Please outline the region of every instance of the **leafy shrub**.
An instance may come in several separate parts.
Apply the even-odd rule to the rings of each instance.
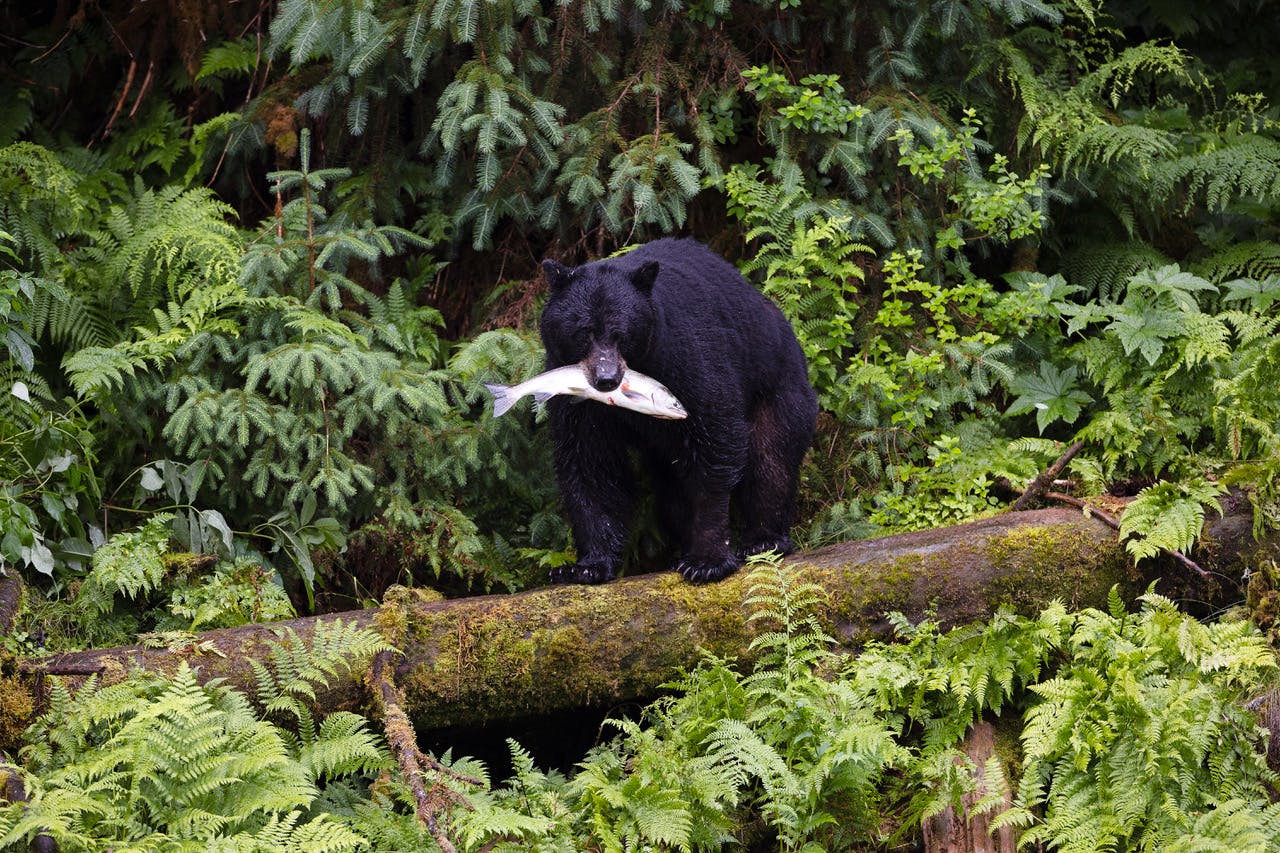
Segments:
[[[1076,428],[1075,436],[1086,443],[1076,468],[1105,483],[1165,476],[1169,480],[1143,487],[1121,521],[1128,550],[1140,559],[1166,548],[1185,551],[1199,536],[1206,506],[1221,512],[1216,500],[1226,484],[1251,484],[1257,530],[1280,522],[1270,501],[1268,472],[1276,466],[1280,402],[1273,383],[1259,380],[1274,368],[1279,350],[1273,334],[1280,322],[1276,301],[1270,297],[1275,282],[1238,279],[1219,285],[1173,265],[1136,272],[1107,297],[1078,298],[1083,289],[1034,273],[1021,279],[1059,295],[1049,310],[1077,340],[1054,342],[1033,376],[1031,364],[1010,385],[1019,396],[1005,413],[1015,415],[1034,410],[1041,433],[1060,420]]]
[[[74,696],[55,679],[50,708],[29,730],[23,756],[30,802],[0,808],[0,844],[11,845],[46,835],[65,850],[223,849],[227,850],[350,851],[362,849],[366,841],[342,821],[309,810],[326,788],[360,787],[362,775],[386,766],[388,755],[359,715],[338,711],[316,720],[305,704],[338,670],[358,666],[385,645],[373,634],[336,623],[318,626],[312,646],[301,643],[295,635],[274,646],[273,667],[257,666],[258,695],[251,698],[224,685],[202,684],[185,661],[171,678],[137,675],[112,686],[100,686],[95,675]]]
[[[344,545],[347,535],[371,519],[413,544],[402,554],[421,553],[425,562],[398,579],[413,583],[432,576],[453,584],[521,587],[540,553],[565,549],[565,526],[553,517],[548,462],[536,462],[543,438],[529,438],[517,417],[500,422],[481,416],[481,380],[532,374],[541,357],[526,338],[499,332],[461,347],[445,370],[446,346],[439,336],[440,314],[416,302],[418,282],[396,277],[379,293],[378,266],[406,248],[423,248],[427,241],[406,229],[356,221],[347,212],[329,213],[323,202],[349,173],[338,169],[310,169],[308,137],[301,135],[302,168],[269,176],[282,205],[241,255],[237,235],[225,221],[226,209],[204,193],[135,191],[128,204],[112,211],[108,230],[90,232],[90,246],[71,255],[71,271],[102,264],[108,279],[129,281],[132,311],[149,304],[126,338],[76,337],[63,364],[73,388],[93,402],[107,420],[129,423],[113,440],[111,475],[120,488],[137,475],[143,488],[134,506],[145,511],[165,494],[174,508],[173,533],[185,547],[230,559],[274,557],[277,569],[293,572],[310,602],[318,579],[312,553]],[[149,422],[133,415],[159,405],[170,417],[139,445]],[[108,299],[82,315],[132,322]],[[85,327],[69,315],[49,317],[49,336]],[[494,487],[527,504],[527,512],[513,514]],[[436,267],[426,262],[418,274],[429,275]],[[191,227],[202,233],[198,240],[185,237]]]
[[[81,579],[70,581],[62,596],[33,594],[19,614],[20,623],[31,636],[39,634],[45,647],[57,651],[105,645],[122,645],[136,642],[138,633],[190,631],[291,618],[296,613],[278,574],[257,559],[242,556],[228,561],[215,556],[172,551],[174,513],[155,513],[137,528],[115,534],[92,553],[91,566]]]
[[[826,506],[814,527],[848,535],[851,522],[831,523],[840,514],[856,525],[863,518],[894,530],[958,521],[995,506],[987,488],[1001,477],[1028,478],[1034,473],[1034,462],[1008,452],[998,427],[985,424],[998,415],[991,402],[1001,384],[1014,380],[1012,340],[1027,333],[1044,313],[1052,294],[1044,288],[1019,283],[1005,292],[973,273],[958,248],[963,239],[1003,241],[1036,233],[1043,220],[1032,200],[1039,196],[1042,171],[1022,180],[1008,171],[1006,161],[993,162],[994,182],[971,173],[970,161],[976,158],[978,123],[969,115],[958,137],[937,130],[931,144],[921,144],[905,129],[896,136],[902,167],[918,176],[922,193],[937,182],[955,220],[928,247],[891,252],[881,263],[874,260],[872,247],[853,240],[850,219],[824,215],[806,187],[768,182],[755,167],[731,167],[723,181],[730,212],[748,226],[746,241],[760,241],[755,256],[742,266],[789,316],[810,364],[810,375],[823,407],[834,419],[834,440],[821,442],[844,456],[826,459],[828,476],[841,482],[857,478],[866,494],[852,513],[848,499]],[[947,469],[948,462],[983,462]]]

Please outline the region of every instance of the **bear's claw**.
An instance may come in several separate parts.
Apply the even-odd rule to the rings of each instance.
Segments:
[[[616,576],[616,569],[611,565],[595,563],[572,563],[551,568],[550,578],[553,583],[599,584],[613,580]]]
[[[685,580],[696,583],[702,583],[718,581],[734,573],[739,565],[738,559],[730,555],[724,556],[687,556],[682,558],[675,564],[674,568]]]
[[[779,537],[765,538],[742,544],[737,550],[737,556],[744,561],[753,556],[774,551],[783,556],[790,554],[795,550],[789,536],[784,535]]]

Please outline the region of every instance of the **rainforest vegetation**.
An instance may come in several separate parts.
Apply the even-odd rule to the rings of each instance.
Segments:
[[[1280,790],[1259,713],[1275,683],[1276,563],[1262,560],[1221,581],[1231,607],[1196,610],[1156,592],[1075,611],[1056,603],[966,626],[887,613],[893,636],[838,653],[812,610],[824,593],[767,559],[755,563],[744,618],[759,629],[751,661],[697,658],[657,703],[609,717],[588,753],[552,767],[514,739],[503,774],[453,751],[419,755],[426,775],[407,779],[403,751],[367,708],[334,710],[314,701],[329,679],[390,653],[380,634],[339,622],[302,644],[285,632],[252,666],[256,693],[198,680],[193,670],[97,680],[75,693],[53,681],[38,709],[20,688],[13,661],[90,647],[194,642],[202,630],[373,606],[392,585],[435,588],[445,598],[538,588],[574,548],[557,500],[543,413],[527,403],[494,420],[483,382],[516,382],[540,372],[541,259],[578,264],[663,235],[695,236],[735,263],[793,321],[821,401],[820,431],[802,471],[798,548],[944,526],[1000,512],[1071,447],[1052,490],[1120,515],[1118,536],[1138,566],[1187,553],[1229,500],[1243,505],[1260,540],[1280,525],[1280,18],[1266,0],[214,0],[0,4],[0,581],[20,579],[22,600],[0,610],[0,775],[0,847],[76,850],[829,851],[921,849],[921,825],[963,796],[1028,849],[1246,851],[1280,849]],[[1004,757],[975,764],[961,740],[982,719],[999,723]],[[628,550],[634,572],[660,567],[665,544],[642,522]]]

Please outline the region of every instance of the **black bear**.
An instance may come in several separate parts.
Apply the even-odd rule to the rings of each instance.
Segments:
[[[575,538],[578,562],[552,570],[553,582],[602,583],[617,576],[627,536],[638,481],[630,463],[635,455],[647,466],[662,527],[678,543],[681,555],[673,568],[690,581],[715,581],[735,571],[742,557],[774,549],[788,554],[799,467],[814,435],[818,408],[801,348],[783,312],[743,279],[733,266],[698,242],[682,239],[660,239],[621,255],[571,269],[549,259],[542,263],[551,292],[540,321],[549,369],[582,362],[592,385],[604,392],[617,388],[627,367],[662,381],[688,409],[687,419],[672,422],[563,395],[548,400],[559,488]],[[740,513],[742,536],[737,555],[730,547],[730,498]]]

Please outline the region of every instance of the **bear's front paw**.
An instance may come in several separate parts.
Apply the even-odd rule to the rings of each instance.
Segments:
[[[552,568],[550,575],[552,583],[599,584],[612,580],[617,576],[614,566],[602,563],[585,562],[566,564]]]
[[[737,551],[737,556],[744,561],[753,556],[773,551],[784,556],[793,552],[794,547],[788,535],[777,537],[765,537],[742,544]]]
[[[691,555],[683,557],[675,564],[674,569],[686,580],[696,583],[701,583],[717,581],[735,572],[739,565],[738,559],[730,554],[705,556]]]

